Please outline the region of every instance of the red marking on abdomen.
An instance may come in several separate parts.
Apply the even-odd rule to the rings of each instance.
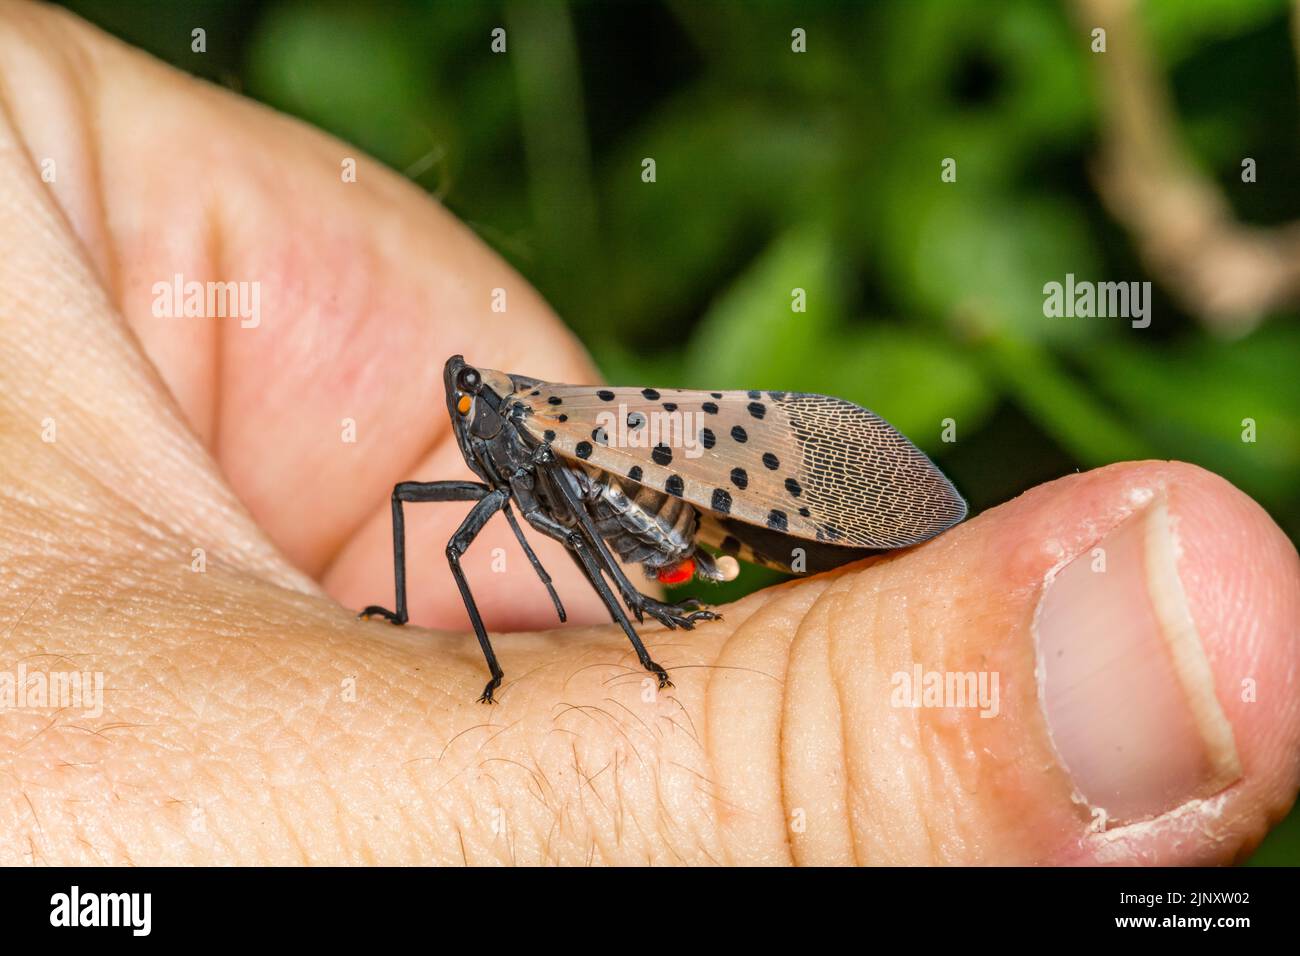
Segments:
[[[660,582],[669,585],[682,583],[691,579],[695,572],[695,561],[691,558],[687,558],[676,564],[661,568],[657,573],[657,577]]]

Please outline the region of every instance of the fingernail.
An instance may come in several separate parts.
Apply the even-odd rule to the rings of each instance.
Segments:
[[[1125,823],[1162,814],[1190,800],[1218,792],[1242,776],[1233,733],[1214,692],[1213,678],[1178,572],[1179,546],[1165,497],[1161,496],[1058,571],[1047,583],[1035,617],[1038,696],[1056,752],[1073,781],[1079,798],[1111,823]]]

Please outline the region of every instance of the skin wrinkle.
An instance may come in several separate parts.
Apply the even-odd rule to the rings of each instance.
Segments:
[[[923,759],[920,765],[924,776],[916,790],[923,793],[941,793],[950,794],[954,791],[948,784],[953,769],[947,758],[947,751],[943,744],[941,730],[925,727],[928,722],[919,712],[916,716],[916,737]],[[919,821],[926,843],[925,851],[929,859],[939,863],[949,863],[961,858],[966,847],[959,837],[960,815],[958,807],[948,805],[942,807],[943,820],[938,818],[938,813],[921,815]],[[933,745],[928,745],[927,737],[935,741]],[[930,733],[922,733],[924,727]]]
[[[815,708],[836,710],[829,721],[839,725],[839,701],[833,690],[829,673],[828,615],[834,600],[828,600],[828,589],[816,597],[811,607],[796,627],[790,650],[790,660],[783,698],[782,740],[784,785],[781,790],[787,802],[785,819],[792,820],[797,810],[802,810],[809,835],[823,821],[808,810],[808,798],[820,796],[825,788],[814,783],[826,764],[791,759],[796,753],[805,758],[808,729],[801,718]],[[809,840],[791,840],[795,864],[827,865],[828,861],[820,847],[808,846]],[[842,737],[838,740],[824,739],[821,751],[832,765],[839,767],[843,776],[843,747],[845,742]],[[792,742],[788,732],[796,724],[800,731],[800,741]],[[827,666],[817,670],[807,670],[813,660]],[[845,783],[841,780],[840,800],[846,800]],[[792,777],[804,776],[798,787]],[[835,840],[842,846],[852,841]]]
[[[212,336],[213,346],[209,369],[212,386],[205,444],[214,456],[221,445],[222,404],[220,398],[222,389],[224,357],[226,350],[226,336],[241,330],[238,324],[217,325],[216,333]],[[208,256],[215,281],[233,281],[228,272],[223,239],[224,233],[218,208],[210,208],[204,218],[208,226]]]
[[[86,82],[97,78],[97,61],[83,45],[77,45],[62,48],[75,54],[82,70],[71,71],[76,102],[84,122],[87,166],[90,174],[89,196],[98,220],[100,242],[93,243],[93,251],[87,250],[90,257],[98,266],[110,301],[121,304],[121,275],[117,265],[115,243],[106,240],[112,235],[109,223],[102,163],[103,141],[100,132],[100,111],[94,107],[89,90],[99,85]]]
[[[736,680],[737,675],[725,664],[733,658],[742,659],[747,646],[761,643],[773,633],[782,634],[778,626],[786,624],[792,612],[797,619],[829,583],[829,577],[821,576],[794,585],[780,586],[761,593],[761,601],[746,600],[745,605],[759,604],[735,626],[733,631],[724,641],[717,657],[718,665],[710,674],[704,697],[706,702],[704,720],[708,724],[730,725],[744,720],[751,712],[750,708],[734,709],[735,695],[724,696],[720,685],[724,679]],[[785,682],[785,670],[770,677],[776,681],[778,693],[768,719],[774,731],[766,746],[773,773],[768,785],[770,796],[769,806],[780,832],[780,843],[785,862],[794,862],[784,791],[781,690]],[[719,821],[725,821],[730,807],[724,802],[723,791],[728,789],[726,780],[727,770],[718,774],[717,812]],[[721,754],[717,751],[722,742],[709,733],[706,751],[710,763],[716,767],[722,765]],[[748,856],[733,852],[725,855],[726,863],[749,862]],[[792,640],[786,640],[785,654],[776,655],[776,660],[787,667]],[[752,733],[753,718],[744,729],[749,739],[765,740]],[[734,744],[735,733],[726,735],[725,744]],[[742,840],[747,855],[754,849]],[[762,811],[746,811],[757,819]],[[729,613],[723,620],[732,620],[733,614]],[[727,829],[724,822],[719,828],[725,833]],[[741,677],[742,682],[751,678],[747,674]],[[737,767],[737,771],[745,775],[745,770]]]
[[[839,731],[840,746],[837,751],[840,758],[839,766],[843,782],[843,797],[844,829],[848,836],[846,846],[854,866],[861,865],[859,850],[855,836],[853,795],[856,791],[853,775],[853,763],[847,752],[852,743],[845,720],[845,676],[834,666],[835,634],[835,622],[843,618],[845,593],[857,577],[854,573],[838,577],[817,599],[818,604],[825,602],[828,606],[825,616],[826,671],[829,688],[833,690]]]
[[[914,740],[923,759],[918,764],[924,775],[918,787],[918,792],[951,794],[950,779],[956,775],[961,786],[957,765],[948,757],[950,749],[954,751],[957,763],[972,750],[969,733],[961,714],[957,715],[957,731],[960,735],[960,746],[953,748],[946,746],[947,730],[938,724],[945,711],[931,712],[920,709],[914,713]],[[936,815],[921,815],[920,823],[926,840],[928,857],[937,862],[952,862],[952,852],[946,849],[955,837],[958,841],[956,858],[960,859],[966,844],[960,840],[961,813],[960,806],[950,804],[943,807],[944,819],[939,821]],[[952,650],[945,645],[943,630],[935,634],[934,660],[942,665],[941,672],[964,671],[963,661],[952,661]],[[918,659],[914,651],[911,657]]]
[[[855,776],[855,760],[848,752],[850,748],[872,750],[871,745],[854,739],[842,704],[840,716],[841,735],[845,742],[844,774],[846,783],[845,813],[848,818],[854,861],[887,862],[888,856],[878,861],[873,854],[873,844],[880,842],[880,835],[871,824],[871,808],[878,806],[875,781],[864,765],[865,777]],[[882,590],[880,583],[889,574],[888,563],[877,560],[875,574],[855,574],[852,581],[842,585],[837,596],[839,614],[843,614],[851,597],[861,609],[860,616],[850,616],[853,623],[849,633],[843,636],[849,643],[855,640],[859,628],[870,633],[887,633],[890,647],[896,647],[900,643],[900,635],[887,627],[893,621],[884,614],[889,604],[881,600]],[[830,631],[830,672],[841,702],[864,693],[871,695],[880,685],[880,655],[870,644],[862,644],[859,652],[867,657],[863,660],[837,660],[853,647],[846,648],[837,627],[832,625]],[[899,735],[914,730],[916,714],[893,714],[887,724],[892,732],[898,722],[908,726],[898,728]],[[901,637],[910,646],[912,633],[908,629]],[[894,796],[894,802],[908,802],[904,796]],[[866,593],[853,595],[847,592],[860,589]],[[853,826],[853,821],[866,821],[866,825]]]

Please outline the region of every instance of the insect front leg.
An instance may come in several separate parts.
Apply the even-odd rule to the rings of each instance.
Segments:
[[[494,691],[499,687],[504,675],[496,657],[475,602],[460,564],[460,559],[491,516],[504,507],[509,498],[509,492],[503,489],[497,489],[490,492],[473,507],[446,546],[446,556],[492,676],[479,699],[480,703],[494,703]]]
[[[448,480],[433,482],[402,482],[395,486],[391,496],[396,610],[390,611],[378,605],[367,606],[358,616],[364,618],[379,616],[401,626],[409,620],[407,608],[404,542],[403,502],[432,502],[479,501],[489,494],[489,486],[476,482]]]

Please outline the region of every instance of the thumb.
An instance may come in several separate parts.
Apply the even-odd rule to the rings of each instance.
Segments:
[[[726,813],[721,823],[738,862],[862,863],[1226,863],[1247,853],[1288,810],[1300,779],[1300,704],[1294,691],[1300,670],[1300,568],[1294,548],[1261,508],[1222,479],[1188,464],[1148,462],[1113,466],[1044,485],[922,546],[847,573],[769,592],[724,642],[707,688],[707,722],[721,801],[747,811]]]

